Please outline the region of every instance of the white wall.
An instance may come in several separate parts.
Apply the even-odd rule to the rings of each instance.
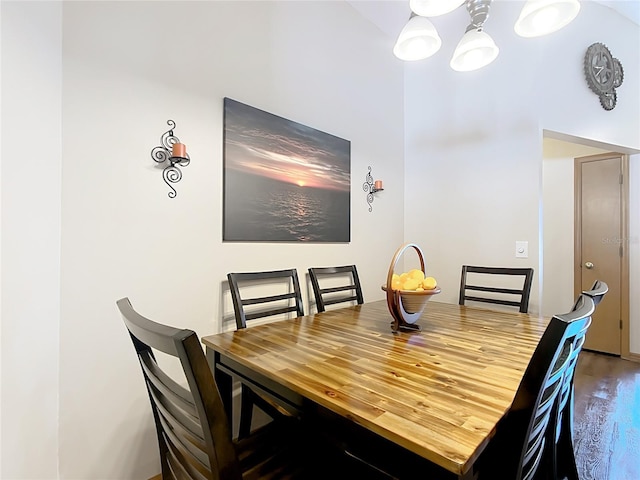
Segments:
[[[575,136],[621,147],[640,148],[640,89],[637,84],[640,71],[640,26],[606,7],[590,1],[583,1],[579,16],[567,28],[566,34],[548,36],[548,42],[540,43],[541,55],[537,64],[540,101],[540,124],[543,129]],[[605,43],[614,57],[621,61],[624,71],[624,81],[617,91],[617,105],[612,111],[606,111],[601,107],[598,97],[588,88],[583,71],[583,60],[587,47],[596,42]]]
[[[639,29],[605,17],[611,12],[586,7],[574,26],[545,40],[516,39],[507,25],[517,14],[517,3],[493,10],[491,20],[503,51],[494,66],[466,75],[452,73],[447,64],[466,18],[462,8],[439,22],[455,34],[432,60],[406,66],[391,56],[389,39],[343,2],[65,2],[2,2],[2,163],[1,178],[2,266],[2,478],[139,479],[158,473],[157,448],[148,403],[134,355],[114,302],[126,295],[144,315],[206,334],[221,330],[220,319],[232,312],[222,289],[226,271],[293,266],[304,272],[308,266],[357,262],[368,301],[383,298],[381,289],[393,251],[405,240],[421,244],[429,269],[443,287],[442,300],[455,301],[461,262],[540,265],[542,128],[638,148],[638,95],[629,79],[638,78],[637,52],[631,51]],[[224,95],[352,141],[352,242],[327,245],[222,244],[221,240],[222,134],[222,99]],[[604,112],[582,81],[580,60],[588,44],[604,40],[624,65],[627,81],[620,90],[620,103],[613,112]],[[171,118],[177,122],[176,134],[188,145],[191,161],[172,201],[149,154]],[[369,214],[362,189],[368,164],[386,185]],[[514,240],[529,240],[531,257],[526,261],[512,259]],[[636,284],[639,254],[631,260]],[[532,308],[540,308],[540,293],[532,299]],[[602,26],[591,39],[595,19]],[[632,324],[632,337],[637,338],[640,328]]]
[[[146,478],[158,472],[157,449],[148,403],[134,353],[114,304],[117,299],[128,295],[134,306],[151,318],[194,329],[201,335],[219,332],[221,317],[231,314],[231,303],[222,300],[227,272],[297,267],[302,277],[310,265],[357,263],[367,300],[383,299],[381,288],[392,254],[402,240],[403,157],[402,66],[390,55],[377,30],[343,2],[67,2],[63,14],[63,83],[62,308],[60,337],[60,478]],[[222,103],[225,96],[352,141],[352,241],[347,244],[252,244],[222,242]],[[175,133],[187,146],[192,163],[185,168],[176,199],[167,198],[167,187],[149,154],[167,128],[167,118],[177,121]],[[370,214],[362,187],[369,164],[375,177],[384,179],[385,191],[377,196]]]
[[[2,446],[2,478],[57,478],[57,459],[61,478],[146,478],[158,472],[157,448],[148,401],[131,345],[114,304],[125,294],[144,315],[194,330],[203,335],[221,330],[220,319],[232,311],[222,296],[226,271],[297,267],[302,275],[310,265],[358,263],[367,301],[383,298],[380,288],[395,248],[402,243],[403,150],[402,67],[389,54],[379,32],[346,4],[330,2],[70,2],[63,4],[2,2],[3,72],[12,67],[12,77],[3,77],[3,138],[15,138],[10,149],[3,143],[2,186],[2,295],[3,437],[15,440]],[[224,95],[352,141],[352,241],[348,244],[222,244],[221,239],[222,134],[222,99]],[[176,134],[187,144],[192,160],[172,201],[150,154],[171,117],[177,122]],[[369,213],[362,188],[368,165],[386,185]],[[17,229],[33,216],[27,236]],[[44,366],[33,360],[33,350],[48,361]]]
[[[481,70],[464,74],[450,70],[449,61],[468,21],[468,13],[462,8],[436,23],[443,41],[442,49],[432,58],[406,66],[405,132],[406,165],[405,236],[426,245],[434,274],[442,288],[441,299],[457,304],[461,264],[535,267],[534,283],[538,283],[539,241],[539,193],[541,181],[540,149],[538,119],[531,107],[535,102],[535,58],[531,45],[512,38],[508,12],[517,8],[509,4],[493,8],[491,33],[503,48],[497,61]],[[516,240],[529,241],[529,259],[516,259],[514,255]],[[539,299],[535,288],[530,303],[532,311],[538,311]]]
[[[2,2],[2,127],[1,200],[2,263],[1,267],[2,371],[2,467],[0,477],[4,479],[51,479],[57,477],[58,455],[58,359],[60,316],[60,265],[61,67],[61,5],[56,2]]]
[[[405,125],[406,158],[405,236],[428,245],[432,268],[443,290],[442,299],[456,303],[461,264],[472,263],[511,266],[531,266],[536,268],[530,308],[534,312],[541,311],[542,237],[543,233],[542,186],[543,130],[550,130],[636,150],[640,149],[640,92],[637,86],[640,62],[637,49],[640,39],[640,27],[605,7],[591,2],[582,2],[582,10],[577,19],[565,28],[547,37],[528,39],[517,37],[512,28],[523,2],[494,2],[491,15],[485,27],[502,50],[494,63],[476,72],[460,73],[451,70],[448,64],[468,17],[463,8],[434,22],[443,40],[443,47],[434,57],[406,66]],[[618,104],[613,111],[604,111],[584,80],[582,61],[587,47],[597,41],[605,42],[624,66],[626,80],[618,91]],[[515,240],[529,240],[529,259],[516,259],[514,253]],[[597,35],[590,25],[598,25]],[[640,318],[631,320],[640,325]]]

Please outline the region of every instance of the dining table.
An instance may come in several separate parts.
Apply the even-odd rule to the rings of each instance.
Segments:
[[[418,459],[458,479],[477,479],[479,459],[495,434],[498,424],[508,411],[534,351],[550,319],[538,315],[429,301],[416,324],[421,329],[410,332],[394,332],[391,327],[392,318],[386,301],[381,300],[263,324],[244,329],[205,336],[202,341],[219,390],[229,414],[231,410],[234,379],[248,384],[301,414],[322,411],[368,435],[373,446],[376,439],[395,448],[373,456],[393,462],[397,452],[406,452],[407,456],[397,455],[398,463],[409,457]],[[369,442],[360,441],[360,451],[366,452]]]

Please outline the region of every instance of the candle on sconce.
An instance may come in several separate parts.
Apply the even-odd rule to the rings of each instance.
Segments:
[[[182,143],[174,143],[172,146],[172,157],[175,157],[186,158],[186,145]]]
[[[376,180],[374,184],[374,188],[377,190],[382,190],[383,186],[383,185],[381,180]]]

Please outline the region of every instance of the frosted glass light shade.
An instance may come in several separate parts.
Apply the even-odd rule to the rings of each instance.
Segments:
[[[433,17],[443,15],[454,10],[467,1],[465,0],[410,0],[409,4],[412,11],[420,16]]]
[[[393,54],[401,60],[410,61],[419,60],[430,57],[440,49],[442,42],[434,26],[427,18],[419,16],[413,16],[407,23],[401,32],[393,49]]]
[[[514,28],[517,34],[523,37],[535,37],[545,35],[556,31],[570,23],[578,14],[580,9],[580,4],[578,0],[528,0],[525,4],[516,23]]]
[[[493,40],[488,34],[481,30],[471,30],[465,33],[457,46],[450,63],[452,69],[458,71],[469,71],[481,68],[489,64],[498,56],[499,50]]]

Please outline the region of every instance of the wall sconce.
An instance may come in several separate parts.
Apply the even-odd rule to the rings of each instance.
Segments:
[[[369,212],[373,211],[372,210],[372,203],[374,199],[374,193],[384,190],[382,186],[382,180],[376,180],[375,183],[371,174],[371,166],[368,167],[368,172],[366,176],[366,180],[363,185],[363,189],[367,194],[366,199],[369,206]]]
[[[175,198],[177,194],[176,189],[170,184],[179,182],[182,177],[182,173],[178,166],[185,167],[189,165],[190,159],[186,151],[186,147],[173,133],[173,129],[176,125],[173,120],[168,120],[167,123],[171,128],[161,136],[161,145],[152,149],[151,154],[153,160],[159,164],[163,164],[165,162],[169,162],[163,170],[163,178],[165,182],[172,190],[167,194],[171,198]]]

